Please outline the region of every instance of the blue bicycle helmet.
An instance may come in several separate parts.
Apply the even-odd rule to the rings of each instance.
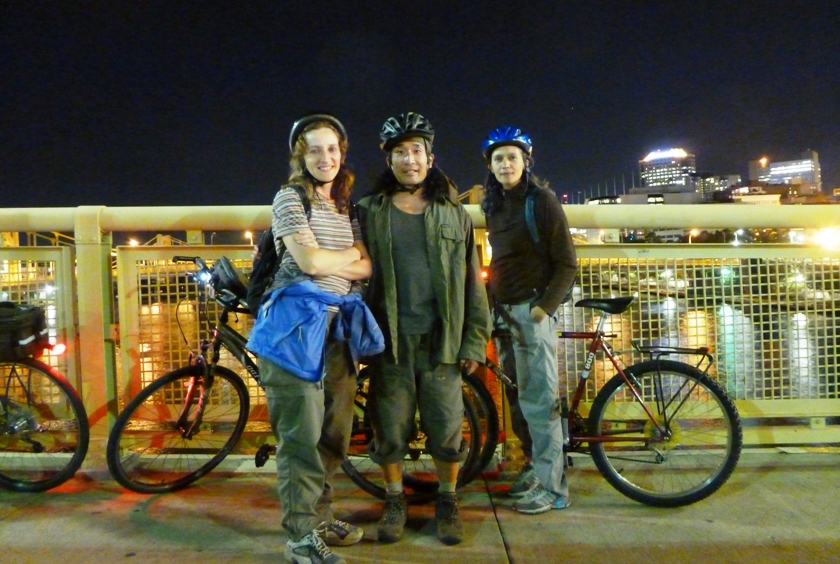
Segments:
[[[419,137],[427,140],[427,149],[431,152],[431,145],[434,139],[434,130],[430,122],[419,113],[411,112],[407,112],[398,116],[388,118],[383,125],[380,132],[380,147],[383,151],[388,152],[397,144],[403,140],[415,137]]]
[[[300,136],[308,125],[315,122],[326,122],[332,125],[337,131],[342,140],[347,141],[347,135],[346,130],[341,122],[335,117],[326,113],[311,113],[301,118],[295,122],[290,133],[289,140],[289,148],[292,153],[294,150],[294,146]]]
[[[482,152],[486,161],[489,161],[493,150],[501,146],[511,145],[516,146],[523,150],[527,156],[531,155],[533,146],[530,137],[521,131],[521,129],[509,126],[503,126],[492,130],[482,144]]]

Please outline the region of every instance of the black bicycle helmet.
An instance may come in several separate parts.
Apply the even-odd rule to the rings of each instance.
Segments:
[[[347,135],[346,130],[341,122],[335,117],[327,113],[311,113],[301,118],[295,122],[290,133],[289,140],[289,145],[290,151],[294,152],[294,146],[299,137],[303,132],[307,125],[316,122],[327,122],[334,126],[338,132],[342,140],[347,140]]]
[[[518,128],[508,126],[504,126],[493,129],[482,143],[482,152],[486,161],[489,161],[493,150],[501,146],[511,145],[516,146],[523,150],[527,156],[531,155],[533,147],[530,137]]]
[[[419,114],[414,112],[408,112],[395,117],[391,117],[386,120],[381,129],[380,134],[380,147],[383,151],[388,152],[398,143],[406,139],[416,137],[420,137],[428,141],[429,150],[434,139],[434,130],[431,124],[426,118]]]

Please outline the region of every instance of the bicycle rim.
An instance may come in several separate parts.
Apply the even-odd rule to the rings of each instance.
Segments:
[[[352,435],[349,448],[342,465],[344,472],[364,491],[380,499],[385,499],[385,491],[381,468],[368,457],[367,446],[373,439],[373,432],[369,414],[367,410],[367,380],[364,380],[357,391]],[[416,426],[417,431],[410,442],[409,451],[403,461],[403,486],[409,503],[416,504],[427,502],[435,498],[439,487],[436,468],[433,460],[426,450],[425,444],[426,438],[420,429],[419,419]],[[462,433],[469,454],[462,464],[457,487],[465,486],[464,475],[464,468],[471,468],[477,465],[477,459],[481,450],[481,426],[476,408],[464,391],[465,406]]]
[[[80,467],[87,452],[89,441],[89,426],[83,403],[68,381],[53,368],[35,359],[25,359],[15,362],[0,362],[0,486],[22,492],[38,492],[52,488],[71,478]]]
[[[201,420],[196,424],[200,396],[204,391],[204,368],[199,366],[189,366],[171,372],[154,381],[129,402],[115,423],[109,436],[106,454],[109,469],[116,480],[127,489],[142,493],[158,493],[169,492],[187,486],[212,470],[230,453],[243,431],[248,420],[249,398],[247,389],[241,378],[229,369],[216,366],[214,379]],[[189,437],[183,430],[191,428],[198,429]]]
[[[589,417],[590,430],[593,435],[626,439],[621,442],[594,443],[590,445],[593,459],[602,475],[619,491],[634,500],[654,506],[671,507],[686,505],[704,499],[720,488],[732,473],[740,456],[742,433],[737,410],[722,388],[702,372],[687,364],[664,360],[644,362],[628,367],[625,371],[637,387],[649,410],[653,413],[660,428],[670,434],[666,437],[649,418],[630,392],[621,376],[616,376],[606,383],[595,399]]]

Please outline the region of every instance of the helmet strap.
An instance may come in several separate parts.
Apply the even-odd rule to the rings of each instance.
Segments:
[[[424,187],[425,183],[421,183],[416,185],[408,186],[403,185],[398,183],[396,190],[396,192],[408,192],[413,195],[420,189]]]
[[[321,181],[317,179],[310,173],[308,169],[305,169],[305,174],[307,177],[313,184],[315,188],[321,187],[334,181]]]

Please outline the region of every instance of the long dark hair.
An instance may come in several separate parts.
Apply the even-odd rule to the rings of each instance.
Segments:
[[[456,186],[437,166],[431,166],[423,183],[425,188],[422,194],[423,199],[430,201],[443,201],[449,198],[450,188]],[[376,194],[381,193],[390,196],[396,193],[400,185],[396,177],[390,167],[381,174],[374,184],[373,193]]]
[[[331,197],[334,201],[339,212],[344,214],[349,209],[351,193],[355,179],[355,175],[345,162],[347,150],[349,145],[347,139],[330,123],[326,121],[318,121],[307,125],[298,137],[289,162],[290,172],[288,181],[286,185],[296,184],[304,187],[307,197],[311,201],[315,199],[315,188],[317,181],[306,168],[304,156],[307,149],[305,138],[305,133],[319,128],[328,128],[335,132],[338,139],[341,153],[341,165],[331,187]]]
[[[486,216],[492,215],[500,209],[503,203],[505,190],[501,183],[498,181],[491,170],[485,183],[485,196],[481,204],[481,209]],[[523,172],[523,178],[521,182],[527,186],[526,191],[541,188],[549,188],[548,182],[538,177],[526,169]]]

